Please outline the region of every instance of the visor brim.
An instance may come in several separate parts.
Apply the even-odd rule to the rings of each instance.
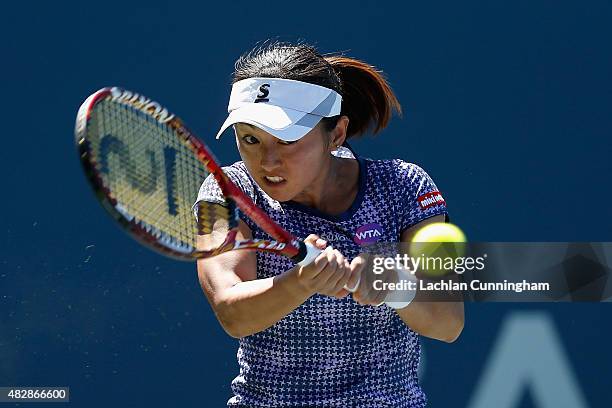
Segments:
[[[291,109],[264,103],[256,103],[243,106],[230,112],[230,113],[217,134],[216,138],[219,139],[226,129],[235,124],[240,123],[246,123],[252,125],[261,129],[281,140],[289,142],[299,140],[317,125],[323,117]]]

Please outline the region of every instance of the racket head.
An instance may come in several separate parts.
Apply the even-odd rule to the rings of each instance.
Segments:
[[[77,148],[83,168],[99,202],[126,232],[149,248],[176,259],[187,260],[212,256],[233,249],[253,249],[277,252],[292,258],[302,252],[303,244],[267,217],[225,174],[208,148],[189,131],[180,119],[158,103],[142,95],[116,87],[108,87],[95,92],[82,104],[77,115],[75,134]],[[236,241],[238,226],[238,207],[267,231],[276,241],[258,240]],[[199,203],[197,222],[192,210],[200,185],[210,175],[215,178],[226,200],[225,204]],[[196,237],[216,230],[219,222],[226,232],[223,240],[215,240],[215,245],[203,249],[197,247]]]

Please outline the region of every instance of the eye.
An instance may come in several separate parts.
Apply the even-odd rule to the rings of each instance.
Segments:
[[[245,143],[250,145],[259,143],[259,140],[253,136],[251,135],[246,135],[242,137],[242,139]]]

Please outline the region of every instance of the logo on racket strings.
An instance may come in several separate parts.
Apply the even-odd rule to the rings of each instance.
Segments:
[[[135,108],[151,116],[159,122],[164,124],[172,120],[176,116],[170,113],[167,109],[163,107],[158,103],[142,95],[115,87],[112,87],[111,92],[112,100]]]

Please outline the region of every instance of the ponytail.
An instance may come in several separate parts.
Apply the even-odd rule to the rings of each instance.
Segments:
[[[343,98],[341,115],[346,115],[349,119],[349,124],[346,137],[360,136],[369,131],[375,134],[387,126],[394,110],[400,117],[402,113],[401,105],[381,72],[371,65],[359,60],[341,56],[324,57],[341,79],[342,94]]]

